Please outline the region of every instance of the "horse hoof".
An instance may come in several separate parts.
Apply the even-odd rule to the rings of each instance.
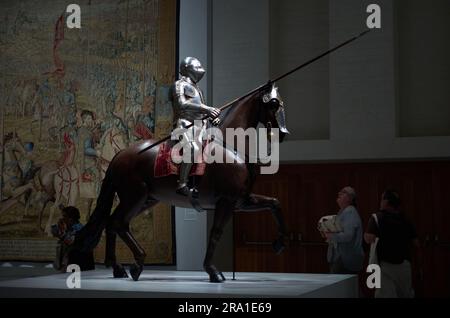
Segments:
[[[192,188],[191,190],[191,194],[192,198],[197,199],[199,198],[199,192],[196,188]]]
[[[217,271],[209,274],[210,280],[210,282],[215,283],[221,283],[226,280],[222,272]]]
[[[179,188],[176,190],[177,195],[178,194],[184,196],[189,197],[190,193],[190,189],[186,186]]]
[[[138,281],[139,277],[143,270],[143,265],[133,264],[130,267],[130,273],[134,281]]]
[[[285,248],[286,247],[283,241],[284,240],[280,238],[276,240],[275,240],[272,245],[273,249],[277,255],[281,254]]]
[[[113,268],[113,277],[116,278],[128,278],[128,275],[126,271],[123,267],[123,266],[119,264],[120,265],[114,265]]]

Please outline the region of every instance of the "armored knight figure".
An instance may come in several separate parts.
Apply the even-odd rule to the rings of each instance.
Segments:
[[[194,161],[194,154],[201,148],[201,133],[205,129],[206,121],[202,120],[206,115],[213,119],[216,118],[214,124],[218,124],[219,109],[205,105],[203,94],[197,84],[205,74],[205,70],[198,59],[193,57],[186,57],[180,64],[180,72],[181,78],[175,82],[172,92],[173,92],[174,126],[175,129],[184,129],[184,133],[182,134],[183,142],[190,147],[190,162],[181,162],[178,186],[176,192],[182,195],[188,196],[190,190],[188,186],[188,177]],[[186,129],[189,125],[193,125],[187,129]]]

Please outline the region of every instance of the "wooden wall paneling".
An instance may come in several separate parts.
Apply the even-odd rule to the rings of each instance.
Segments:
[[[450,164],[442,162],[443,163],[436,163],[432,169],[432,206],[428,205],[428,209],[432,208],[434,233],[432,239],[437,242],[450,243]]]
[[[370,166],[362,164],[358,164],[355,168],[353,175],[353,179],[351,184],[354,188],[357,194],[357,209],[361,217],[364,229],[366,229],[369,217],[379,210],[380,182],[380,165]]]
[[[444,244],[442,243],[432,247],[433,259],[432,268],[428,268],[428,272],[424,273],[424,283],[426,287],[425,292],[425,297],[450,297],[450,272],[449,274],[450,266],[450,244]],[[433,276],[429,275],[425,275],[427,273],[432,273]],[[430,283],[430,278],[432,279]]]
[[[432,249],[433,261],[430,267],[425,268],[429,278],[430,270],[433,275],[431,285],[426,276],[424,278],[424,282],[427,287],[426,292],[426,296],[439,297],[450,297],[450,222],[450,164],[447,162],[440,162],[433,165],[432,174],[432,192],[433,198],[432,202],[433,232],[431,235],[427,250]],[[427,255],[431,254],[427,251]]]
[[[308,273],[329,273],[329,266],[326,258],[328,245],[323,242],[315,242],[313,243],[305,243],[301,246],[304,250],[305,264],[303,272]]]

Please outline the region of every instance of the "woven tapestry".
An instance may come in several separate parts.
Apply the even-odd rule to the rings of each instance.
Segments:
[[[0,2],[0,64],[1,70],[0,93],[1,164],[0,231],[0,260],[15,260],[52,261],[55,254],[56,239],[49,234],[50,226],[56,223],[61,216],[61,207],[72,205],[81,211],[81,223],[85,223],[95,206],[102,180],[109,163],[116,153],[134,143],[147,139],[158,139],[170,134],[172,123],[172,111],[168,96],[169,87],[175,79],[176,59],[176,0],[82,0],[75,2],[79,13],[77,20],[73,15],[77,10],[69,10],[74,1],[48,0],[8,0]],[[159,204],[132,220],[131,230],[147,253],[146,264],[173,264],[173,219],[170,205]],[[117,252],[119,260],[125,263],[133,261],[132,254],[118,238]],[[95,252],[97,261],[103,261],[105,243],[103,238]]]

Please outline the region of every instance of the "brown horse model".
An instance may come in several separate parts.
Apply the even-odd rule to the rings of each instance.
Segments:
[[[142,150],[151,145],[153,141],[147,141],[128,148],[118,153],[111,162],[106,173],[96,207],[89,221],[77,236],[75,246],[84,251],[90,251],[98,244],[103,230],[106,229],[106,264],[113,267],[114,277],[127,277],[126,270],[116,261],[115,248],[117,234],[124,241],[133,253],[136,262],[130,266],[130,275],[137,281],[143,269],[145,253],[133,236],[129,227],[130,221],[140,213],[159,202],[165,202],[175,206],[193,208],[189,198],[176,194],[177,176],[154,178],[154,166],[159,147],[154,147],[142,152]],[[251,191],[257,172],[257,166],[237,159],[234,163],[215,163],[207,164],[204,175],[196,178],[200,204],[204,210],[215,211],[214,218],[203,266],[209,277],[211,282],[221,282],[225,279],[223,275],[212,263],[213,254],[220,239],[224,227],[230,219],[234,211],[255,211],[270,210],[276,220],[279,235],[272,246],[278,254],[283,250],[286,231],[277,199],[254,194]],[[274,85],[265,85],[245,98],[233,103],[227,113],[223,112],[222,122],[218,128],[226,135],[226,128],[256,128],[258,123],[280,129],[280,142],[286,133],[283,103]],[[120,203],[111,215],[111,210],[115,193],[119,195]],[[235,151],[226,150],[224,156],[236,156]]]

